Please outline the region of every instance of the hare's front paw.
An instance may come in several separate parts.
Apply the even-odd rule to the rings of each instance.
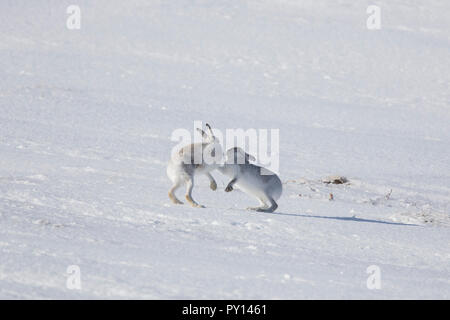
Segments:
[[[211,190],[215,191],[217,189],[217,185],[215,181],[212,181],[210,184],[210,186]]]
[[[225,192],[230,192],[234,189],[233,188],[232,186],[228,186],[225,188]]]

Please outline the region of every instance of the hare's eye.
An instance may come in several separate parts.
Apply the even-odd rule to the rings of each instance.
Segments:
[[[215,157],[215,149],[216,148],[212,149],[211,154],[212,157]]]

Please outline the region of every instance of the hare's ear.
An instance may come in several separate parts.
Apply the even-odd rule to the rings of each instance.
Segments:
[[[251,161],[255,161],[255,158],[247,153],[242,149],[239,147],[235,147],[231,149],[228,151],[232,150],[232,151],[234,158],[235,163],[240,164],[250,163],[248,162]]]
[[[234,154],[238,154],[242,156],[246,156],[244,155],[246,154],[244,150],[239,147],[235,147],[231,149],[231,151],[232,149]]]
[[[246,162],[251,161],[255,161],[256,159],[255,157],[251,155],[246,152],[241,148],[237,147],[235,147],[234,150],[234,152],[239,154],[245,158]]]
[[[210,125],[207,123],[205,124],[210,134],[211,139],[213,142],[216,138],[215,135],[214,135]]]
[[[245,153],[245,156],[246,162],[251,161],[256,161],[256,158],[253,156],[247,153]]]
[[[202,130],[203,129],[197,128],[197,131],[201,133],[202,137],[204,140],[208,140],[209,139],[208,135]]]

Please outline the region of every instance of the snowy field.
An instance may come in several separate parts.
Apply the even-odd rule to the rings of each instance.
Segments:
[[[96,0],[52,1],[0,0],[0,299],[105,299],[343,299],[450,299],[450,18],[450,2],[445,0],[326,1],[262,0]],[[244,210],[257,202],[242,192],[223,192],[228,179],[216,171],[211,174],[218,180],[218,190],[211,191],[206,177],[199,178],[193,196],[205,209],[171,204],[167,195],[170,184],[165,171],[172,147],[171,134],[178,127],[194,131],[193,121],[209,122],[215,128],[280,129],[280,175],[284,189],[276,213],[260,213]],[[81,8],[81,29],[72,31],[66,27],[67,7],[73,3]],[[366,7],[373,4],[381,9],[381,30],[368,30]],[[67,287],[70,265],[79,266],[81,289]],[[368,289],[368,266],[378,266],[380,289]],[[348,184],[326,185],[320,180],[329,175],[346,175]]]

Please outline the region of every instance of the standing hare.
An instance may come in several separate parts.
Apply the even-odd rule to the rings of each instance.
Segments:
[[[196,128],[202,135],[203,141],[200,143],[193,143],[182,148],[175,154],[170,159],[166,172],[173,184],[168,193],[169,197],[174,204],[183,204],[174,194],[174,193],[181,185],[186,184],[186,200],[194,207],[205,208],[192,199],[192,192],[194,184],[194,175],[204,174],[210,179],[210,187],[213,191],[217,189],[217,184],[210,172],[218,167],[220,165],[214,163],[210,164],[205,161],[205,157],[208,151],[213,158],[215,155],[215,149],[216,137],[214,136],[210,126],[206,124],[210,135],[208,135],[201,129]]]
[[[234,187],[236,187],[244,192],[257,198],[262,206],[247,208],[250,210],[255,210],[261,212],[274,212],[278,206],[275,200],[279,199],[282,193],[282,184],[280,178],[274,173],[266,169],[256,165],[250,164],[250,161],[255,161],[254,157],[248,154],[240,148],[236,147],[227,150],[227,159],[224,165],[218,168],[220,172],[232,179],[228,184],[225,190],[227,192],[232,191]]]

